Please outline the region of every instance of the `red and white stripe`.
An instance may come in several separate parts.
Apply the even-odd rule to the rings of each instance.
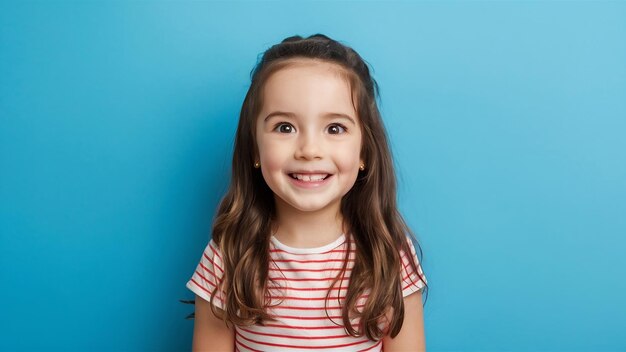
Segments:
[[[269,287],[268,297],[272,304],[267,310],[277,321],[269,321],[263,326],[236,327],[235,346],[238,351],[348,351],[382,351],[382,341],[371,341],[366,336],[355,338],[345,332],[341,315],[341,308],[344,302],[350,274],[354,264],[355,244],[348,250],[345,236],[343,235],[334,242],[325,246],[316,248],[291,248],[281,243],[273,236],[270,248]],[[199,296],[209,302],[211,293],[223,275],[222,258],[217,246],[212,239],[206,247],[196,270],[186,286]],[[403,297],[415,292],[426,286],[412,270],[405,252],[401,252],[402,261]],[[344,279],[338,281],[332,289],[330,297],[326,298],[328,289],[335,276],[340,272],[346,254],[349,260]],[[224,296],[219,291],[213,303],[221,309]],[[419,273],[423,275],[412,242],[408,239],[413,257],[418,265]],[[357,300],[357,309],[362,308],[367,298],[367,291]],[[358,318],[351,322],[357,327]]]

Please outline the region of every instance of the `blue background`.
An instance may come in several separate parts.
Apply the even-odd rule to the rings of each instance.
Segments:
[[[193,321],[184,319],[194,308],[177,300],[194,298],[186,286],[208,240],[214,209],[227,187],[233,138],[240,108],[257,55],[289,35],[324,33],[353,47],[368,61],[381,88],[381,108],[391,139],[398,170],[400,207],[425,251],[421,262],[431,285],[424,315],[428,351],[595,351],[626,350],[625,255],[626,238],[626,2],[325,2],[218,3],[196,2],[71,2],[2,2],[0,14],[0,350],[170,351],[191,349]]]

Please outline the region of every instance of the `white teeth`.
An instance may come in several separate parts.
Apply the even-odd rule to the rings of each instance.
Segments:
[[[299,180],[307,182],[312,181],[320,181],[327,177],[329,175],[327,174],[299,174],[293,173],[291,175]]]

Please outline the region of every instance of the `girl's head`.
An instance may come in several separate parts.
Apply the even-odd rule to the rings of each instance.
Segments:
[[[399,250],[411,253],[405,236],[412,234],[397,209],[395,176],[386,134],[376,102],[378,87],[363,59],[351,48],[320,34],[304,38],[294,35],[267,50],[252,72],[250,86],[242,106],[235,141],[230,188],[220,204],[213,228],[213,238],[223,252],[224,276],[220,288],[225,292],[226,302],[223,316],[226,321],[241,325],[272,320],[265,309],[268,302],[265,297],[268,277],[270,238],[279,205],[286,204],[301,211],[313,211],[334,203],[341,216],[346,237],[356,245],[356,256],[342,310],[342,316],[347,332],[355,336],[365,335],[375,340],[384,335],[377,322],[391,307],[394,314],[388,326],[391,337],[398,333],[402,325],[404,310],[401,287]],[[292,175],[318,173],[310,178],[327,177],[321,187],[310,191],[300,188],[296,197],[290,184]],[[367,290],[371,291],[360,315],[363,326],[354,328],[350,321],[358,299]],[[343,270],[335,280],[344,276],[347,263],[346,255]],[[418,272],[416,263],[411,262],[414,271]]]
[[[351,48],[320,34],[316,34],[305,39],[299,36],[289,37],[266,51],[252,73],[252,81],[241,110],[235,145],[233,164],[233,184],[260,198],[273,219],[277,202],[285,202],[302,211],[312,210],[336,202],[341,203],[342,215],[355,212],[356,203],[363,202],[389,203],[395,195],[395,180],[386,135],[376,102],[378,87],[363,59]],[[328,175],[322,192],[312,191],[307,198],[294,196],[289,183],[294,173],[312,173]],[[295,138],[293,132],[298,132],[300,138]],[[261,166],[259,170],[252,165]]]
[[[363,162],[361,158],[361,125],[351,99],[352,95],[348,81],[338,71],[343,69],[334,64],[312,59],[292,59],[287,66],[275,72],[266,80],[262,90],[262,109],[255,121],[256,125],[255,132],[257,161],[254,165],[260,166],[264,180],[275,195],[277,226],[281,218],[297,216],[301,212],[315,213],[320,211],[339,220],[341,199],[353,186]]]

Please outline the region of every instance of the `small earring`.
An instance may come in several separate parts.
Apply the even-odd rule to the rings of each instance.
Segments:
[[[363,164],[361,164],[359,168],[361,171],[365,170],[365,165]]]
[[[260,162],[256,161],[254,164],[254,168],[259,168],[260,166]]]

